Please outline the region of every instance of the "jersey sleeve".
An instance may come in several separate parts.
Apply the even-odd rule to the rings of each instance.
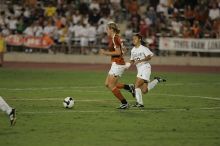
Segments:
[[[144,52],[145,56],[150,56],[148,55],[153,56],[153,53],[146,47],[145,46]]]
[[[119,37],[117,36],[115,36],[113,41],[115,50],[117,48],[121,48],[121,41]]]
[[[132,51],[133,53],[133,48],[131,51],[130,60],[134,60],[134,57]]]

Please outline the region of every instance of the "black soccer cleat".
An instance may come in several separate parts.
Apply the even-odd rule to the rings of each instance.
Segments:
[[[134,98],[135,98],[135,88],[134,84],[129,84],[129,88],[130,88],[129,92],[131,93]]]
[[[158,80],[158,82],[166,82],[166,79],[163,79],[159,77],[155,77],[153,78]]]
[[[9,115],[10,121],[10,125],[13,126],[15,125],[16,121],[16,109],[14,107]]]
[[[136,102],[133,106],[132,104],[132,107],[143,108],[144,108],[144,105],[142,104],[140,104]]]
[[[128,109],[129,108],[129,104],[128,103],[126,104],[122,104],[116,109]]]

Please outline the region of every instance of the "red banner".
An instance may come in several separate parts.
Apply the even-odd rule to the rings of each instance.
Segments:
[[[6,37],[6,41],[8,45],[15,46],[23,46],[31,48],[41,48],[45,49],[49,48],[52,44],[53,43],[48,43],[47,40],[44,40],[44,37],[24,37],[21,35],[8,35],[10,36]]]
[[[8,45],[17,46],[22,46],[23,44],[23,36],[19,35],[10,35],[5,38],[6,42]]]
[[[44,42],[42,37],[26,37],[23,45],[26,47],[35,48],[49,48],[50,46],[45,43]]]

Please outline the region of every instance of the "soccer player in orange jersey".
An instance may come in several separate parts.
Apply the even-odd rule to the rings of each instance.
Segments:
[[[108,24],[106,30],[108,35],[110,39],[109,44],[109,50],[100,49],[100,54],[111,56],[111,61],[112,63],[111,68],[109,72],[105,81],[105,86],[118,98],[121,103],[120,107],[117,109],[126,109],[129,107],[128,103],[125,98],[121,93],[120,89],[123,88],[129,91],[130,89],[129,85],[126,85],[118,83],[119,77],[122,75],[126,68],[125,62],[123,56],[123,49],[121,40],[119,36],[120,30],[119,30],[117,25],[113,22],[112,22]]]

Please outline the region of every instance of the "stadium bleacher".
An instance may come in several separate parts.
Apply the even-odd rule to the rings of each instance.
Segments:
[[[106,47],[108,39],[105,33],[105,25],[110,21],[116,21],[120,26],[124,42],[126,46],[131,46],[131,36],[133,32],[139,32],[144,38],[150,48],[157,55],[165,55],[174,54],[169,51],[159,49],[159,42],[161,37],[168,37],[190,39],[215,39],[219,40],[220,36],[220,0],[143,0],[111,0],[107,1],[103,0],[89,0],[81,1],[61,0],[53,1],[49,0],[45,1],[41,0],[25,0],[19,1],[11,0],[1,1],[0,30],[6,37],[11,36],[7,39],[10,50],[30,52],[42,50],[40,52],[53,52],[76,53],[87,54],[92,52],[97,53],[99,48]],[[191,50],[187,51],[182,50],[176,51],[175,55],[183,55],[187,54],[194,55],[199,55],[212,56],[213,51],[195,51]],[[22,47],[14,45],[19,38],[22,37],[25,42]],[[54,42],[46,42],[49,44],[47,45],[41,43],[44,42],[45,35]],[[214,43],[218,48],[219,44],[219,41]],[[214,54],[219,53],[218,49],[214,53]]]

